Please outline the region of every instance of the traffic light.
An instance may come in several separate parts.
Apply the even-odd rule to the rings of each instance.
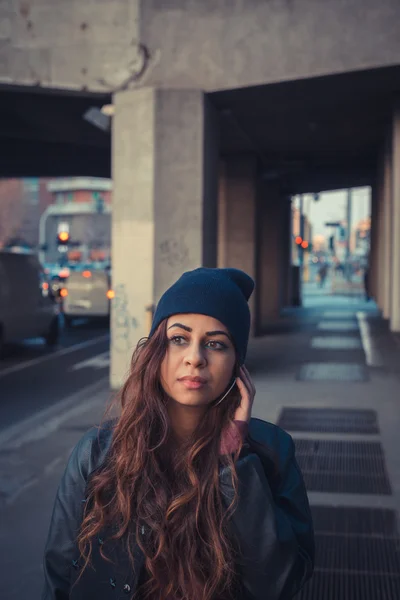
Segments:
[[[66,231],[60,231],[57,236],[58,243],[61,245],[66,245],[68,242],[70,237],[68,232]]]
[[[60,228],[57,234],[57,244],[58,252],[65,257],[67,256],[68,248],[68,244],[70,239],[70,235],[68,230],[65,228]]]
[[[298,247],[304,250],[308,250],[311,251],[312,249],[312,243],[304,239],[300,236],[296,236],[295,238],[295,242]]]

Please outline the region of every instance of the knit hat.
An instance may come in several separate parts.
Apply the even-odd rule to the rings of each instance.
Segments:
[[[254,282],[252,278],[241,270],[230,268],[198,268],[192,271],[185,272],[162,296],[155,312],[150,334],[150,338],[161,322],[165,319],[175,314],[194,313],[214,317],[226,326],[231,335],[241,364],[245,363],[250,327],[250,313],[248,302],[254,288]]]

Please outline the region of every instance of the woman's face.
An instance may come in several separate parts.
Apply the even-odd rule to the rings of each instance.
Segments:
[[[227,328],[218,320],[208,316],[197,314],[178,314],[169,318],[167,322],[167,334],[168,342],[166,354],[161,365],[161,382],[164,390],[168,396],[180,404],[188,406],[194,406],[207,405],[224,393],[232,378],[236,359],[234,346]]]

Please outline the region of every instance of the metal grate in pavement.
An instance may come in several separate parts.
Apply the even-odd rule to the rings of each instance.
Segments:
[[[379,442],[326,441],[322,440],[295,440],[296,446],[296,457],[303,474],[305,484],[308,490],[324,492],[354,493],[361,494],[381,494],[386,495],[391,494],[391,486],[387,475],[383,451]]]
[[[400,562],[399,543],[399,539],[374,538],[366,536],[362,537],[354,536],[351,537],[320,534],[315,534],[317,552],[316,553],[315,567],[320,570],[355,571],[374,573],[385,573],[395,575],[400,573]]]
[[[379,458],[373,457],[357,457],[345,455],[328,456],[308,455],[298,457],[299,464],[301,464],[301,468],[309,472],[339,472],[345,474],[354,474],[362,476],[366,476],[370,475],[377,476],[381,475],[382,470],[384,467],[384,461]]]
[[[321,455],[340,454],[345,454],[351,456],[357,456],[378,457],[384,460],[384,456],[381,444],[378,442],[354,441],[330,440],[300,439],[294,440],[296,448],[296,457],[299,454],[317,454]]]
[[[314,577],[296,597],[296,600],[387,600],[398,600],[400,596],[400,566],[399,539],[395,512],[387,509],[348,507],[313,506],[312,511],[316,538],[316,560]]]
[[[323,316],[324,318],[329,319],[334,318],[334,319],[338,318],[344,320],[352,319],[356,319],[356,312],[352,311],[338,310],[329,310],[323,312]]]
[[[298,379],[304,381],[324,381],[347,382],[355,382],[366,381],[368,377],[367,371],[365,365],[361,364],[351,363],[322,362],[320,363],[308,363],[302,366],[298,375]]]
[[[338,350],[353,350],[362,349],[362,345],[361,340],[357,337],[351,337],[345,336],[341,337],[337,336],[317,336],[311,339],[311,347],[315,349]]]
[[[315,532],[336,535],[341,535],[378,536],[390,538],[398,538],[398,525],[395,511],[389,509],[356,507],[343,507],[321,506],[317,505],[311,507]]]
[[[299,600],[399,600],[400,596],[400,575],[375,574],[371,574],[367,572],[357,573],[326,571],[316,571],[311,580],[294,599]]]
[[[284,408],[281,413],[278,423],[279,426],[289,431],[301,431],[339,433],[375,434],[380,432],[377,421],[377,413],[372,410],[338,409],[326,408]]]
[[[389,495],[392,493],[389,481],[385,475],[380,476],[376,476],[354,473],[343,473],[323,472],[303,472],[303,475],[306,488],[311,491],[357,494],[366,494]]]

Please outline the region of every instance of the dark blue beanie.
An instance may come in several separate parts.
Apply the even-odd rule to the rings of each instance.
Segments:
[[[250,313],[248,302],[254,288],[254,282],[252,278],[241,270],[230,268],[199,268],[192,271],[185,272],[162,296],[155,312],[150,335],[151,336],[163,320],[175,314],[194,313],[214,317],[226,326],[231,335],[241,364],[243,364],[246,356],[250,327]]]

